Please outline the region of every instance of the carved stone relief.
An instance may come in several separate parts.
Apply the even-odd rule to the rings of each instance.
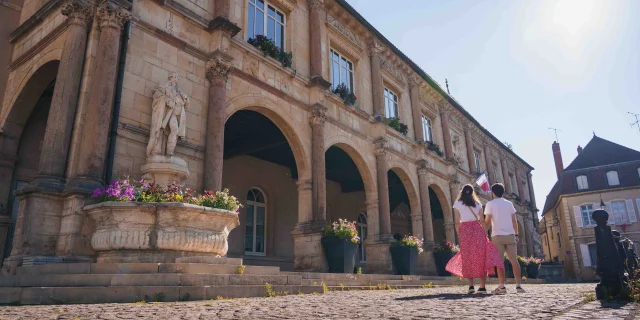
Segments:
[[[380,60],[381,68],[385,69],[388,71],[393,75],[399,80],[405,83],[405,78],[401,71],[396,68],[395,67],[390,61],[380,58]]]
[[[359,39],[350,29],[345,26],[339,21],[329,14],[327,14],[327,23],[338,31],[356,44],[356,45],[361,46],[361,43]]]

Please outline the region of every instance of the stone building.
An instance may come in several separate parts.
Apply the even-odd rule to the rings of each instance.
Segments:
[[[484,170],[492,182],[504,181],[519,213],[522,255],[534,254],[537,243],[535,203],[530,166],[480,124],[421,69],[376,30],[344,0],[102,0],[94,2],[83,0],[6,0],[0,5],[13,7],[20,20],[2,19],[2,31],[10,30],[7,46],[1,47],[0,60],[11,50],[8,69],[1,72],[4,97],[0,114],[0,203],[4,206],[0,222],[6,232],[5,272],[26,261],[86,261],[94,257],[88,238],[93,226],[82,210],[91,191],[106,181],[128,177],[141,178],[149,137],[154,87],[165,84],[170,74],[178,73],[178,86],[189,98],[185,137],[177,143],[176,154],[187,161],[189,175],[184,184],[198,190],[219,190],[225,186],[242,200],[241,225],[229,235],[229,256],[242,257],[247,264],[280,266],[284,270],[324,270],[320,231],[327,222],[341,218],[357,221],[364,240],[359,249],[359,263],[368,272],[391,272],[389,240],[394,233],[423,236],[428,244],[455,239],[451,203],[462,184],[472,182]],[[420,263],[424,273],[433,273],[432,255],[424,254]],[[265,34],[272,42],[256,36]]]
[[[635,242],[640,241],[638,215],[640,208],[640,152],[617,144],[594,135],[590,142],[583,148],[579,146],[577,150],[578,154],[571,164],[565,168],[562,161],[560,146],[556,141],[552,147],[558,179],[546,199],[539,231],[542,237],[546,259],[558,261],[564,265],[566,277],[579,279],[587,281],[596,280],[595,270],[597,257],[596,252],[594,227],[596,225],[591,216],[594,210],[600,209],[602,205],[609,214],[608,224],[615,230],[619,231],[621,235]]]

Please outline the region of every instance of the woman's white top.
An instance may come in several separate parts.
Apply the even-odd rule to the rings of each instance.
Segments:
[[[474,217],[474,212],[479,219],[481,219],[480,212],[482,208],[482,206],[480,203],[476,203],[476,207],[469,207],[463,204],[462,201],[458,201],[454,204],[453,208],[458,210],[458,211],[460,215],[460,223],[464,222],[477,221],[476,217]]]

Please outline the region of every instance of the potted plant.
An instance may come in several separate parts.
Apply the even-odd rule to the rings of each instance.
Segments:
[[[394,266],[398,275],[412,275],[416,274],[417,268],[418,254],[423,253],[423,239],[411,236],[406,236],[400,240],[394,240],[390,249]]]
[[[543,259],[539,259],[534,257],[531,257],[526,260],[528,260],[528,264],[526,270],[527,278],[536,279],[538,278],[539,270],[541,265],[544,261]]]
[[[91,236],[91,248],[98,253],[98,262],[175,262],[175,258],[186,256],[225,256],[228,249],[227,239],[229,232],[239,224],[238,211],[241,206],[237,199],[229,194],[228,190],[214,192],[209,191],[197,196],[190,188],[184,188],[175,182],[164,188],[157,185],[125,179],[94,190],[91,196],[99,202],[82,208],[94,222],[95,228]]]
[[[349,106],[353,106],[357,100],[357,98],[353,92],[348,88],[347,87],[345,83],[339,83],[333,91],[333,93],[341,97],[345,104]]]
[[[351,273],[354,269],[358,244],[360,239],[356,227],[356,222],[350,222],[345,219],[341,219],[330,224],[324,231],[324,236],[321,241],[324,250],[330,273]]]
[[[406,136],[408,132],[408,126],[401,122],[400,122],[399,118],[391,117],[393,118],[387,118],[386,121],[387,125],[402,134]]]
[[[444,243],[435,247],[433,253],[435,261],[438,276],[450,276],[451,274],[446,270],[446,266],[450,259],[459,251],[459,247],[454,244],[450,242],[445,241]]]
[[[262,51],[265,57],[269,56],[277,60],[282,63],[283,67],[291,67],[292,63],[292,52],[286,52],[276,45],[274,41],[267,37],[263,35],[258,35],[254,38],[248,39],[248,43],[252,45]]]

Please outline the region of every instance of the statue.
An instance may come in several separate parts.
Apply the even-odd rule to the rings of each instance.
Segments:
[[[173,156],[178,139],[184,139],[186,130],[186,108],[188,108],[190,102],[188,96],[177,87],[178,75],[176,72],[169,74],[168,81],[165,85],[157,87],[153,95],[151,127],[150,132],[150,138],[147,147],[147,157],[158,155]]]
[[[606,226],[609,215],[605,210],[594,210],[592,217],[598,225],[594,228],[596,240],[597,260],[596,273],[600,278],[600,282],[596,287],[596,298],[600,300],[618,296],[627,286],[626,280],[627,276],[624,263],[625,257],[620,255],[619,242],[615,238],[610,226]]]

